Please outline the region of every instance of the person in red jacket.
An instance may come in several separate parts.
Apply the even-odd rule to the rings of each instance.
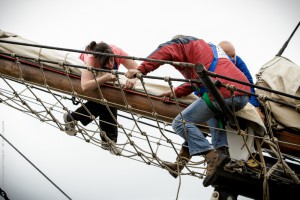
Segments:
[[[210,185],[213,179],[217,168],[223,165],[227,159],[226,155],[217,151],[218,148],[228,147],[227,138],[228,137],[214,137],[218,134],[227,134],[223,129],[219,129],[218,122],[217,113],[211,110],[204,99],[198,98],[184,110],[172,122],[172,126],[175,132],[183,138],[188,145],[187,148],[183,146],[177,159],[177,163],[181,171],[185,165],[189,160],[191,156],[198,155],[204,156],[207,163],[207,167],[206,176],[203,182],[204,187]],[[214,68],[215,73],[244,82],[249,83],[246,77],[228,58],[225,52],[220,48],[206,42],[202,39],[190,36],[182,36],[171,40],[158,46],[158,48],[147,57],[151,59],[165,60],[179,62],[183,62],[195,64],[203,64],[206,69]],[[222,86],[219,90],[227,105],[230,109],[234,107],[236,111],[240,110],[245,107],[249,99],[248,95],[242,92],[234,91],[233,102],[231,92]],[[136,69],[129,70],[124,74],[128,78],[134,78],[136,74],[141,73],[145,75],[150,72],[155,70],[163,64],[156,62],[145,61]],[[197,84],[185,83],[175,88],[174,93],[177,98],[188,95],[201,87]],[[173,66],[187,79],[199,79],[199,78],[194,68],[177,66]],[[206,138],[202,132],[196,125],[206,122],[211,127],[210,130],[214,147],[210,143]],[[215,81],[217,79],[224,84],[234,85],[235,87],[250,93],[250,87],[239,83],[220,78],[211,78]],[[209,94],[210,101],[216,110],[221,112],[221,109]],[[172,97],[172,92],[163,94],[168,97]],[[199,92],[201,98],[204,93]],[[178,171],[176,166],[174,171]],[[186,121],[183,125],[182,120]],[[214,139],[218,138],[218,142]]]
[[[106,150],[108,150],[113,154],[119,154],[119,150],[113,145],[117,142],[118,134],[118,128],[116,124],[117,116],[117,109],[112,107],[107,108],[106,106],[92,101],[87,101],[84,105],[79,107],[75,112],[65,113],[64,117],[66,133],[70,135],[75,135],[77,131],[75,128],[75,121],[79,121],[85,126],[94,120],[89,117],[91,113],[95,118],[99,117],[99,125],[102,132],[105,132],[107,137],[111,140],[112,145],[108,145],[108,141],[103,134],[100,134],[102,142],[101,147]],[[101,55],[87,54],[81,54],[80,58],[89,66],[96,68],[113,70],[113,69],[117,70],[121,64],[128,69],[134,69],[138,67],[138,64],[134,60],[122,58],[105,56]],[[89,91],[95,90],[98,86],[103,84],[109,81],[115,81],[116,79],[115,75],[108,73],[103,73],[96,77],[96,82],[92,72],[84,68],[81,75],[81,87],[84,92]],[[109,45],[104,42],[97,43],[93,40],[86,48],[87,51],[92,51],[96,52],[113,54],[125,56],[128,56],[128,54],[120,48],[114,45]],[[128,79],[125,84],[125,88],[130,89],[134,87],[136,80],[132,79],[130,80]]]

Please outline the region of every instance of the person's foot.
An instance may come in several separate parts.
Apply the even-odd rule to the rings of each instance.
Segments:
[[[164,163],[168,170],[169,167],[169,173],[175,178],[177,178],[179,174],[180,174],[183,169],[187,164],[191,158],[190,153],[189,155],[189,150],[187,147],[183,147],[181,148],[175,163],[166,162]]]
[[[101,144],[101,148],[105,150],[110,152],[111,154],[116,155],[121,155],[121,151],[118,148],[115,142],[109,138],[105,135],[104,137],[102,132],[101,141],[102,139]]]
[[[75,121],[72,120],[67,112],[66,112],[63,117],[63,119],[65,123],[65,132],[69,135],[73,136],[76,135],[77,131],[75,128]]]
[[[207,163],[207,167],[206,176],[203,181],[204,188],[210,185],[214,181],[216,177],[215,174],[218,168],[219,168],[225,164],[227,156],[222,153],[220,153],[216,150],[210,150],[205,156],[205,162]]]
[[[227,163],[231,161],[229,150],[230,149],[226,146],[221,146],[223,147],[220,147],[216,149],[219,154],[220,154],[220,153],[225,155],[226,157],[226,161],[225,162]]]
[[[111,141],[111,144],[109,144],[109,152],[113,155],[121,155],[121,152],[118,147],[117,147],[115,142]]]

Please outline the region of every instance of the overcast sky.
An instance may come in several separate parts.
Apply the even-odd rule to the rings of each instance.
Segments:
[[[205,0],[187,0],[183,1],[173,0],[154,0],[150,1],[120,0],[98,1],[58,0],[0,0],[0,29],[6,31],[15,33],[23,37],[44,45],[78,49],[82,49],[92,40],[105,42],[119,46],[132,55],[138,57],[147,57],[159,44],[168,40],[177,34],[183,34],[195,36],[216,44],[222,40],[229,40],[235,45],[237,54],[241,56],[248,66],[254,78],[260,67],[275,56],[290,35],[300,19],[300,4],[298,0]],[[0,123],[1,133],[20,150],[65,192],[73,199],[79,200],[83,199],[92,200],[100,199],[117,200],[123,199],[140,200],[175,200],[179,182],[171,177],[166,170],[161,169],[128,159],[111,155],[107,152],[73,137],[69,137],[59,130],[25,115],[6,106],[0,104]],[[1,148],[0,187],[5,190],[12,200],[67,199],[6,143],[2,142]],[[203,188],[201,180],[191,177],[183,177],[180,189],[179,199],[184,200],[209,199],[214,188]],[[300,30],[298,30],[283,55],[300,64]],[[164,76],[162,72],[158,70],[150,75]],[[170,75],[175,77],[179,74],[174,70]]]

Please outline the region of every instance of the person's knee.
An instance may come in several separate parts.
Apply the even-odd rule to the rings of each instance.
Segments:
[[[172,122],[171,125],[173,129],[173,130],[177,132],[183,128],[182,121],[180,117],[176,117]]]

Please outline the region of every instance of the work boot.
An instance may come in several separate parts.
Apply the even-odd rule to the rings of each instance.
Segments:
[[[217,151],[220,153],[222,153],[227,156],[230,156],[228,148],[229,147],[223,146],[218,148],[217,147]]]
[[[231,160],[230,157],[229,151],[228,147],[224,146],[218,148],[215,150],[217,150],[219,154],[224,154],[226,157],[226,163],[227,163]]]
[[[210,150],[205,156],[205,161],[207,164],[206,176],[204,180],[203,181],[203,185],[206,187],[210,185],[216,179],[215,174],[218,168],[220,168],[226,161],[226,156],[222,153],[218,153],[218,151],[216,150]]]
[[[183,147],[181,148],[175,163],[165,163],[165,164],[171,171],[168,172],[175,178],[179,177],[178,176],[189,161],[191,158],[188,147],[185,147],[181,146]]]

